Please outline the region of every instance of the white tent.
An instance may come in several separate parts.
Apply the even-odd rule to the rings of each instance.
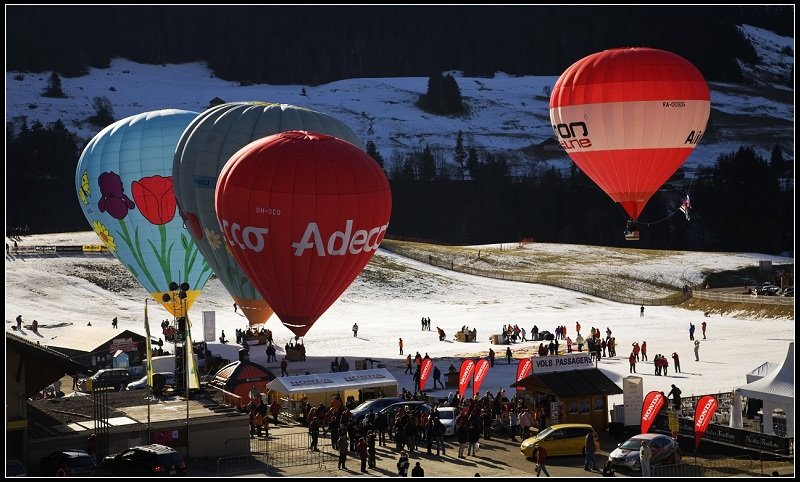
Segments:
[[[747,383],[750,383],[760,379],[767,375],[772,371],[779,366],[777,363],[766,362],[761,365],[750,372],[746,375],[746,379]]]
[[[774,434],[772,419],[774,409],[782,409],[786,417],[786,428],[788,437],[794,437],[794,342],[790,342],[785,359],[782,364],[772,370],[764,377],[752,382],[734,389],[734,402],[738,401],[741,397],[745,397],[763,400],[762,412],[764,416],[763,431],[767,434]],[[730,422],[730,427],[742,427],[741,411],[735,402]]]

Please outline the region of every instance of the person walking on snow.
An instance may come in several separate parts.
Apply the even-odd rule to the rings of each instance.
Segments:
[[[352,328],[354,338],[355,337],[357,337],[358,330],[358,326],[355,322]]]
[[[440,388],[444,388],[444,386],[440,378],[441,376],[441,372],[438,367],[435,366],[433,371],[434,385],[434,390],[436,387],[437,382],[439,384]]]

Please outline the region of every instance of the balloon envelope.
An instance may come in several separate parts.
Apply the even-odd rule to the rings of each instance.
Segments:
[[[172,161],[175,149],[183,131],[198,114],[190,111],[169,109],[143,113],[115,122],[104,129],[91,140],[82,153],[76,171],[76,181],[79,201],[84,214],[92,227],[104,243],[156,300],[175,316],[180,316],[190,308],[212,273],[176,212],[176,201],[173,189],[172,172]],[[172,282],[189,284],[184,298],[179,297],[177,291],[169,288]]]
[[[378,247],[387,228],[391,210],[391,192],[384,171],[371,157],[354,145],[331,136],[307,132],[291,131],[255,141],[235,153],[220,175],[216,192],[216,208],[224,236],[235,259],[284,324],[298,336],[304,336],[312,325],[338,298],[364,268]]]
[[[702,137],[710,113],[710,96],[708,87],[701,73],[687,60],[670,52],[648,48],[622,48],[608,50],[590,55],[573,64],[560,76],[553,89],[550,100],[550,116],[555,135],[572,160],[616,202],[620,203],[633,220],[637,219],[650,198],[672,175],[688,157]]]
[[[220,172],[233,154],[252,141],[274,134],[291,130],[307,130],[335,136],[361,147],[361,143],[356,134],[340,121],[323,113],[291,105],[260,102],[236,102],[223,104],[208,110],[197,117],[184,132],[174,156],[173,169],[176,195],[180,211],[185,218],[195,242],[221,282],[248,319],[250,325],[263,324],[274,312],[235,261],[223,243],[222,232],[217,217],[214,198]]]

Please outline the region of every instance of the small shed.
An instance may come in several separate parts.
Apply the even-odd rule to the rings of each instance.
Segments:
[[[227,393],[226,399],[230,400],[231,404],[240,408],[246,406],[249,402],[249,391],[254,385],[261,392],[265,391],[267,383],[275,379],[275,375],[268,369],[259,364],[252,362],[248,359],[233,362],[225,366],[218,371],[209,385]]]
[[[532,358],[534,368],[531,375],[511,385],[511,387],[522,387],[531,394],[533,399],[544,406],[548,424],[557,423],[584,423],[592,425],[598,431],[606,430],[609,425],[608,395],[622,394],[623,390],[600,370],[596,368],[587,353],[571,353],[564,355]]]

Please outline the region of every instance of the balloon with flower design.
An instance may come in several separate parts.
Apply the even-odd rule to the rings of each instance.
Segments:
[[[107,247],[126,267],[151,295],[175,316],[181,316],[189,310],[210,277],[212,272],[178,215],[172,175],[172,159],[182,133],[198,114],[191,111],[168,109],[139,114],[118,121],[106,127],[91,140],[82,153],[76,171],[76,181],[79,203],[89,223]],[[185,299],[173,295],[169,285],[174,282],[189,284]],[[166,302],[164,294],[171,294]]]
[[[291,130],[308,130],[337,137],[362,148],[361,140],[346,124],[326,114],[297,106],[285,104],[250,101],[226,103],[207,110],[198,116],[186,130],[180,140],[174,157],[173,174],[179,210],[200,250],[220,280],[247,318],[250,325],[263,324],[274,312],[255,287],[251,280],[233,258],[228,245],[224,240],[215,208],[215,191],[220,173],[233,154],[251,142],[273,134]]]

